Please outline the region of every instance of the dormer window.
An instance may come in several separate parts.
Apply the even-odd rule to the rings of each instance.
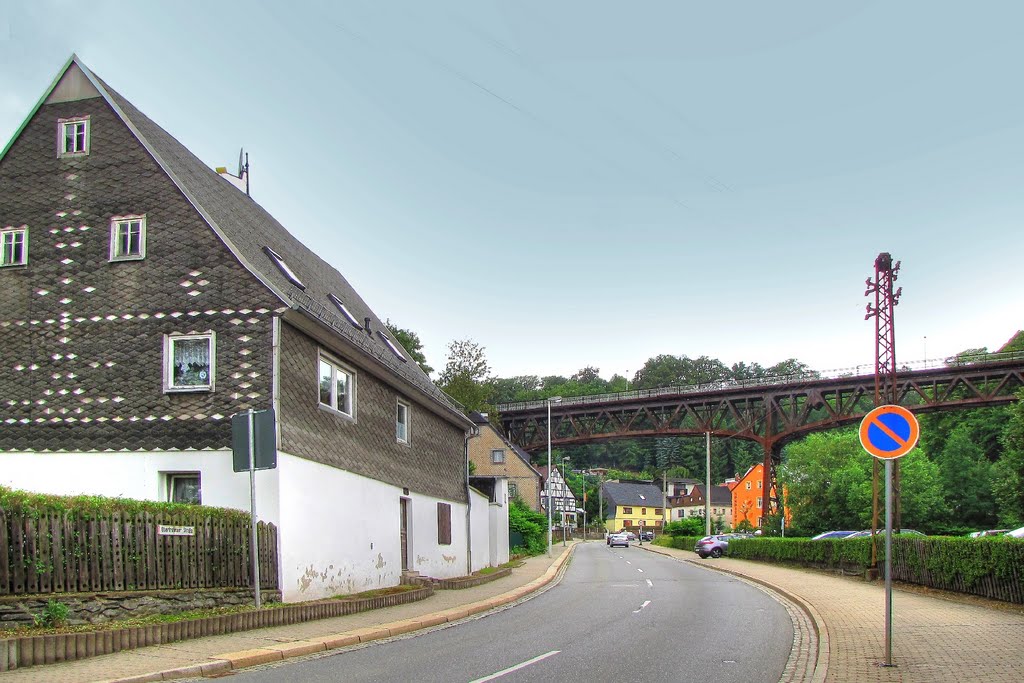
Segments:
[[[378,334],[382,340],[401,362],[406,362],[407,360],[403,353],[401,351],[397,343],[384,333],[378,331]]]
[[[58,119],[58,148],[60,157],[70,156],[85,155],[89,154],[89,117],[76,117],[75,118],[63,119]]]
[[[265,246],[262,250],[267,254],[282,273],[289,281],[300,289],[305,290],[305,286],[295,273],[291,269],[277,252],[270,248]]]
[[[0,267],[28,265],[28,229],[26,225],[19,228],[6,228],[0,232]]]
[[[145,258],[146,231],[146,216],[137,216],[114,217],[111,221],[110,256],[110,261],[133,260],[140,260]]]
[[[362,327],[345,305],[340,299],[332,294],[328,294],[328,299],[336,306],[341,313],[352,325],[358,329],[362,329]]]

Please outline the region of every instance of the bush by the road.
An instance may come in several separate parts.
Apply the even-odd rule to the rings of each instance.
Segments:
[[[894,536],[892,568],[894,580],[1024,604],[1024,541],[1003,537],[975,538]],[[810,540],[802,538],[762,538],[734,539],[729,542],[728,556],[741,559],[798,564],[804,566],[862,575],[871,565],[871,538]],[[884,539],[878,538],[878,567],[884,564]]]

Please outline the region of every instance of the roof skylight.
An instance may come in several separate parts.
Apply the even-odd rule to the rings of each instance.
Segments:
[[[305,290],[304,284],[285,262],[279,254],[268,246],[264,246],[264,251],[281,271],[289,281],[300,289]]]
[[[363,328],[345,305],[338,297],[332,294],[328,294],[329,299],[338,309],[347,320],[354,326],[359,329]]]
[[[406,362],[407,360],[403,353],[401,351],[397,343],[394,342],[389,336],[382,332],[378,331],[378,334],[385,343],[390,349],[401,361]]]

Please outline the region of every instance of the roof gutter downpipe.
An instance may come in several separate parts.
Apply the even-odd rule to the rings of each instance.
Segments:
[[[479,427],[474,425],[471,429],[467,431],[464,441],[465,469],[465,486],[467,498],[466,526],[467,542],[467,576],[473,574],[472,553],[472,528],[471,519],[472,497],[470,482],[469,440],[480,435],[480,431]]]

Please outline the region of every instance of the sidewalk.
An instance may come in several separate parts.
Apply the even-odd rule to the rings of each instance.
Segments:
[[[897,588],[893,589],[892,668],[880,666],[885,660],[885,586],[857,578],[728,558],[700,560],[693,552],[647,545],[643,548],[703,567],[722,571],[769,586],[805,607],[819,629],[819,657],[815,680],[863,683],[930,683],[980,681],[987,683],[1017,683],[1024,680],[1024,608],[1006,607],[992,601],[964,600],[942,593],[927,595]]]
[[[573,543],[566,547],[555,545],[551,559],[544,555],[528,559],[510,575],[476,587],[459,590],[439,590],[431,597],[423,601],[334,618],[147,647],[71,662],[24,668],[0,674],[0,683],[139,683],[227,673],[231,670],[389,637],[468,617],[520,599],[547,585],[558,575],[571,553]]]

